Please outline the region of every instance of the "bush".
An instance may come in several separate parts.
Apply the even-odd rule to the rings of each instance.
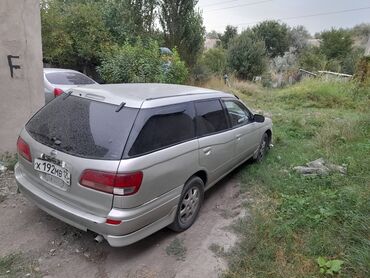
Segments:
[[[170,64],[169,69],[168,71],[164,73],[163,80],[164,83],[180,84],[185,83],[188,77],[188,70],[186,66],[184,61],[181,60],[178,53],[176,49],[173,52],[173,56],[169,57]]]
[[[139,40],[133,45],[127,43],[121,47],[117,47],[112,50],[112,52],[105,55],[102,60],[101,66],[98,67],[98,71],[104,81],[108,83],[141,83],[184,83],[187,78],[187,69],[184,63],[180,59],[176,50],[172,56],[161,57],[158,44],[154,41],[149,41],[145,43]]]
[[[320,52],[318,48],[314,47],[310,47],[312,48],[307,48],[305,51],[300,54],[299,59],[299,67],[306,70],[311,71],[315,71],[322,70],[326,67],[327,60],[326,56]]]
[[[223,75],[226,69],[226,51],[222,48],[213,48],[205,52],[202,58],[205,65],[206,65],[210,72],[215,73],[213,74]]]
[[[235,70],[239,78],[252,80],[254,76],[257,76],[262,74],[266,68],[266,62],[267,62],[264,42],[259,39],[250,29],[249,29],[239,34],[241,35],[232,40],[229,46],[227,57],[228,61],[228,65],[234,70]]]

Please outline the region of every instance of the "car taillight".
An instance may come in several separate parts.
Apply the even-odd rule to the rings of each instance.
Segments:
[[[54,96],[56,97],[61,95],[65,92],[63,90],[59,88],[55,88],[54,91]]]
[[[83,186],[94,189],[100,191],[110,193],[116,195],[125,196],[135,194],[139,189],[141,185],[143,177],[143,172],[127,173],[115,173],[107,172],[92,170],[85,170],[82,174],[80,178],[80,184]]]
[[[32,159],[29,145],[20,137],[18,137],[17,144],[17,150],[20,155],[29,161],[32,162]]]

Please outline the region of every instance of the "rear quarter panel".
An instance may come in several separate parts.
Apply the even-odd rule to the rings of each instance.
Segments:
[[[178,187],[180,193],[185,182],[195,173],[199,170],[198,155],[198,139],[186,142],[135,158],[125,159],[121,161],[118,170],[120,172],[128,172],[143,171],[143,180],[140,188],[138,192],[131,196],[115,196],[113,206],[120,208],[131,208],[136,207],[151,201],[172,190]]]

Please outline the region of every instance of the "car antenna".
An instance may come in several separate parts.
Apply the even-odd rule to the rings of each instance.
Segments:
[[[125,105],[127,103],[123,102],[116,108],[115,112],[119,112]]]

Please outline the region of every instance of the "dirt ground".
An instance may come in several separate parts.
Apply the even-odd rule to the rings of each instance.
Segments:
[[[16,193],[16,186],[12,172],[7,172],[0,175],[0,257],[18,253],[25,259],[32,262],[30,267],[23,271],[22,276],[31,277],[147,277],[159,277],[163,278],[172,277],[218,277],[227,266],[225,261],[217,250],[227,250],[236,243],[237,237],[230,229],[230,225],[238,218],[246,214],[241,202],[247,196],[241,196],[237,177],[235,172],[216,185],[205,194],[205,200],[198,219],[191,228],[179,235],[166,228],[137,243],[130,246],[119,248],[112,248],[104,240],[101,244],[95,242],[93,233],[85,233],[58,220],[46,214],[21,195]],[[1,276],[18,276],[14,269],[7,269]]]

